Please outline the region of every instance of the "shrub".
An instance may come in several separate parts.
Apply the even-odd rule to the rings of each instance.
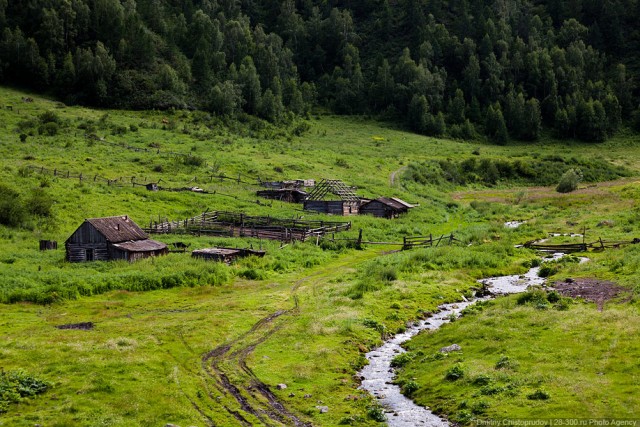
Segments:
[[[53,122],[48,122],[40,126],[38,130],[39,134],[49,136],[55,136],[58,132],[59,127],[57,123]]]
[[[546,391],[538,389],[534,392],[528,395],[527,396],[528,399],[533,400],[547,400],[551,397],[550,396]]]
[[[562,176],[556,188],[556,191],[562,193],[568,193],[574,191],[578,188],[578,184],[582,181],[583,177],[581,170],[572,168],[566,171]]]
[[[44,111],[38,118],[41,124],[52,123],[60,123],[61,121],[60,117],[55,112],[51,111]]]
[[[371,419],[377,422],[384,422],[386,419],[384,412],[380,406],[374,405],[376,406],[370,406],[367,410],[367,416]]]
[[[448,369],[445,375],[445,379],[449,381],[455,381],[464,377],[464,366],[459,363]]]
[[[414,381],[411,380],[407,382],[402,386],[402,393],[406,396],[410,396],[414,393],[419,389],[419,384]]]
[[[26,207],[31,214],[38,216],[47,217],[51,217],[51,209],[53,205],[54,201],[52,197],[45,192],[42,188],[38,188],[33,190],[31,197],[26,202]]]
[[[393,358],[390,364],[391,367],[397,368],[401,368],[414,359],[413,355],[409,353],[403,353],[398,355]]]
[[[473,379],[473,384],[476,385],[480,386],[484,386],[488,385],[491,381],[491,377],[485,374],[482,374],[477,376],[477,377]]]
[[[197,167],[203,166],[205,162],[204,158],[197,156],[189,155],[191,156],[185,156],[183,159],[183,163],[188,166],[192,166]]]
[[[24,222],[26,215],[26,211],[21,201],[19,193],[4,185],[0,184],[0,224],[11,226],[17,226],[23,222]]]
[[[6,412],[10,404],[19,402],[26,398],[31,397],[45,392],[50,387],[49,383],[45,381],[21,371],[4,371],[0,370],[0,413]]]
[[[500,358],[496,364],[495,367],[496,370],[505,369],[510,369],[515,367],[517,364],[513,361],[507,356],[504,355],[500,357]]]

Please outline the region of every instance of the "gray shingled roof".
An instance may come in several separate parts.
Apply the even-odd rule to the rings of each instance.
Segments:
[[[148,239],[148,237],[140,227],[127,216],[115,216],[111,217],[86,219],[93,227],[103,235],[109,242],[114,243],[143,240]]]
[[[397,198],[380,197],[376,199],[366,203],[367,204],[376,201],[384,204],[394,209],[399,210],[405,210],[413,207],[414,206],[402,200]]]
[[[143,252],[161,250],[166,248],[168,246],[165,244],[154,240],[148,239],[146,240],[130,241],[119,243],[112,245],[117,248],[131,252]]]

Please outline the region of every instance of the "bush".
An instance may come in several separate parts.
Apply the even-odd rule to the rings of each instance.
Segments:
[[[58,132],[59,127],[57,123],[53,122],[48,122],[40,126],[38,130],[39,134],[49,136],[55,136]]]
[[[464,377],[464,366],[459,363],[448,369],[445,375],[445,379],[449,381],[455,381]]]
[[[384,422],[386,419],[384,412],[381,407],[376,405],[377,406],[370,406],[367,410],[367,416],[371,419],[377,422]]]
[[[15,227],[23,223],[26,217],[26,211],[21,201],[19,193],[4,185],[0,184],[0,224]]]
[[[551,396],[545,391],[539,389],[534,392],[528,395],[527,396],[528,399],[533,400],[548,400]]]
[[[51,217],[51,209],[55,200],[49,195],[41,188],[38,188],[33,190],[31,198],[26,201],[26,207],[31,214],[38,216],[47,217]]]
[[[419,389],[419,384],[414,381],[411,380],[407,382],[402,386],[402,394],[409,397]]]
[[[398,355],[393,358],[390,364],[391,367],[397,368],[401,368],[414,359],[413,355],[409,353],[403,353]]]
[[[10,403],[17,403],[25,399],[45,392],[50,387],[49,383],[45,381],[21,371],[4,371],[0,370],[0,413],[6,412]]]
[[[578,188],[578,184],[582,181],[583,177],[582,172],[578,169],[574,169],[572,168],[565,172],[562,176],[556,188],[556,191],[562,193],[568,193],[574,191]]]
[[[517,364],[513,361],[507,356],[504,355],[500,357],[500,358],[496,364],[495,367],[496,370],[505,369],[511,369],[515,368]]]
[[[40,123],[44,124],[49,123],[60,123],[61,121],[60,117],[55,112],[51,111],[44,111],[38,118],[40,122]]]
[[[191,156],[184,156],[183,161],[184,165],[196,167],[200,167],[204,165],[205,161],[203,157],[197,156],[189,155]]]

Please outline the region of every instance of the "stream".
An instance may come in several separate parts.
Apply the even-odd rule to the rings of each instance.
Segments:
[[[395,427],[430,426],[449,426],[448,422],[435,415],[427,408],[420,406],[401,394],[400,387],[392,383],[395,377],[395,371],[390,365],[393,358],[399,354],[406,351],[400,346],[423,330],[435,330],[449,321],[452,316],[459,316],[460,311],[479,300],[494,298],[492,296],[487,298],[478,298],[468,301],[441,305],[438,312],[428,319],[420,321],[408,328],[406,332],[396,335],[387,341],[380,347],[366,354],[369,364],[358,373],[363,378],[361,388],[367,391],[375,397],[384,409],[388,426]],[[503,295],[524,292],[528,286],[544,284],[545,279],[538,277],[539,267],[533,267],[524,275],[503,276],[483,279],[478,282],[486,285],[493,295]],[[560,258],[564,254],[553,254],[554,259]]]

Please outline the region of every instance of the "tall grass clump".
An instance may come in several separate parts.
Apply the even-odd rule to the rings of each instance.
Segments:
[[[347,294],[351,299],[358,299],[363,297],[365,293],[374,292],[383,288],[398,279],[398,271],[393,261],[383,260],[376,260],[366,264],[359,273],[356,283],[348,289]]]
[[[163,258],[141,260],[133,264],[122,262],[97,262],[90,265],[67,265],[60,269],[51,269],[38,275],[17,271],[0,276],[0,303],[30,302],[40,304],[49,304],[63,300],[72,300],[84,296],[96,295],[115,290],[146,291],[179,287],[215,286],[227,283],[230,278],[229,267],[220,263],[187,259],[177,263],[167,257]]]

